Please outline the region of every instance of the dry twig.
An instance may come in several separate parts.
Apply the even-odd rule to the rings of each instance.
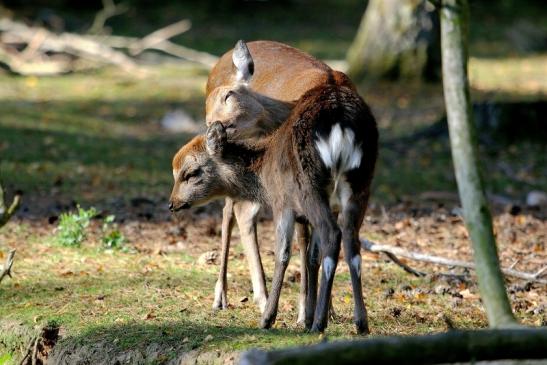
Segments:
[[[16,250],[14,249],[9,252],[9,253],[3,266],[0,272],[0,282],[7,276],[12,277],[11,273],[11,269],[14,261],[14,258]]]
[[[9,207],[6,206],[4,198],[4,190],[0,181],[0,227],[6,224],[16,211],[19,207],[21,199],[22,193],[18,191],[14,194],[13,200]]]
[[[361,241],[362,248],[368,251],[388,254],[390,258],[389,254],[417,261],[432,263],[445,266],[462,267],[470,269],[475,269],[475,263],[459,260],[454,260],[432,255],[409,251],[403,249],[398,247],[376,243],[366,239]],[[547,281],[540,278],[545,274],[547,267],[544,267],[535,273],[530,273],[518,271],[511,268],[501,268],[502,272],[507,276],[510,276],[547,285]],[[393,260],[398,264],[397,261]]]
[[[95,34],[99,34],[104,30],[104,26],[107,20],[112,17],[123,14],[129,10],[129,6],[125,3],[115,4],[113,0],[102,0],[103,7],[96,15],[93,22],[92,26],[89,28],[88,33]]]
[[[133,55],[137,55],[141,53],[146,49],[152,48],[173,37],[181,34],[187,31],[191,28],[191,22],[186,19],[177,22],[160,29],[153,32],[141,39],[137,41],[129,46],[130,53]]]

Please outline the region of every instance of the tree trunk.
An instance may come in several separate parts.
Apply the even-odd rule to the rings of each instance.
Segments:
[[[443,83],[452,154],[456,178],[465,222],[471,238],[481,298],[485,307],[490,327],[502,327],[516,324],[507,295],[499,263],[495,239],[493,233],[491,216],[485,196],[477,158],[475,129],[470,101],[467,73],[467,45],[468,5],[466,0],[442,0],[441,17],[441,32]]]
[[[250,365],[257,364],[265,365],[298,364],[302,365],[329,364],[345,365],[362,364],[398,364],[415,365],[485,361],[511,359],[542,359],[547,358],[547,351],[545,347],[547,340],[547,329],[542,328],[464,331],[451,331],[439,334],[419,336],[403,336],[381,337],[358,341],[339,341],[289,349],[266,352],[258,350],[252,350],[244,354],[241,359],[240,364]]]
[[[366,78],[409,79],[436,80],[440,79],[440,47],[438,14],[434,7],[425,0],[370,0],[361,22],[356,36],[347,54],[348,67],[348,75],[356,81]]]

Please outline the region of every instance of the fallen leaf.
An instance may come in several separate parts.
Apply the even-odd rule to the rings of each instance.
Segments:
[[[470,300],[479,299],[480,297],[480,296],[476,294],[472,293],[471,292],[469,289],[466,289],[459,292],[459,294],[465,299],[472,299]]]
[[[218,252],[214,251],[209,251],[204,253],[197,259],[198,264],[203,265],[210,265],[215,264],[216,261],[219,255]]]
[[[150,312],[146,314],[143,319],[146,320],[151,320],[156,318],[156,316],[151,312]]]

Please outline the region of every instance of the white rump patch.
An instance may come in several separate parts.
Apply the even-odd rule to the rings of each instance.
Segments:
[[[336,169],[338,174],[340,174],[360,166],[362,155],[362,151],[360,147],[355,144],[355,134],[351,129],[347,128],[343,131],[339,123],[337,124],[331,129],[328,139],[320,138],[316,141],[316,146],[321,157],[327,168]]]
[[[362,151],[360,146],[355,144],[355,134],[350,128],[342,129],[339,123],[332,127],[330,134],[327,139],[319,138],[316,142],[316,146],[322,160],[327,168],[331,169],[334,181],[334,185],[330,201],[331,207],[341,206],[343,210],[352,194],[351,188],[342,174],[360,166],[362,158]]]

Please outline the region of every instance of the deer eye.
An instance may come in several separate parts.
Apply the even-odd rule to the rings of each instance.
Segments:
[[[182,180],[187,181],[192,178],[197,177],[200,175],[201,175],[202,172],[200,168],[197,169],[192,171],[191,171],[185,174],[184,179]]]
[[[235,92],[231,90],[226,94],[224,101],[225,102],[227,101],[229,97],[235,95]]]

